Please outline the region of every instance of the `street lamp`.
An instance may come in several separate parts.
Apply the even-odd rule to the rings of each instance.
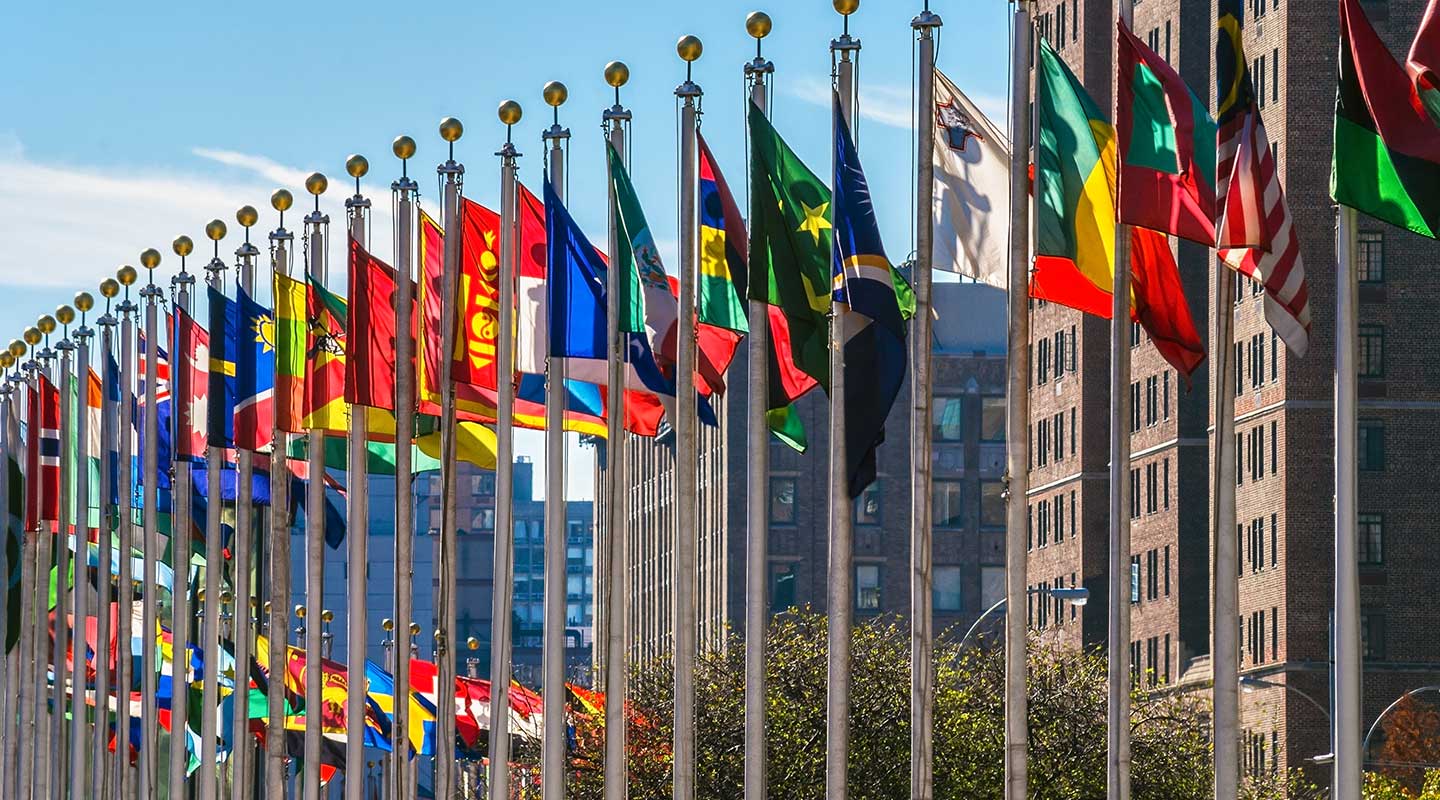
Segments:
[[[1282,683],[1266,680],[1257,676],[1248,675],[1239,677],[1239,684],[1243,693],[1252,694],[1261,689],[1271,689],[1278,688],[1292,693],[1302,698],[1321,711],[1331,723],[1329,727],[1333,733],[1333,718],[1331,710],[1306,692],[1286,683]],[[1333,739],[1330,743],[1330,752],[1310,757],[1306,759],[1318,766],[1331,765],[1333,778],[1334,752],[1334,744]]]
[[[1088,602],[1090,593],[1088,588],[1082,587],[1032,587],[1027,589],[1027,593],[1033,595],[1043,595],[1056,598],[1069,603],[1076,607],[1084,607]],[[963,650],[966,643],[977,630],[982,622],[991,615],[1006,606],[1006,599],[1002,598],[979,616],[961,640],[959,649]]]
[[[1387,715],[1405,700],[1410,697],[1427,692],[1433,692],[1440,693],[1440,685],[1427,685],[1407,691],[1388,706],[1379,714],[1368,730],[1362,744],[1361,754],[1363,763],[1368,757],[1370,742],[1380,723]]]

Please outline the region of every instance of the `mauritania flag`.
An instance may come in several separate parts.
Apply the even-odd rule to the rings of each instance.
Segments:
[[[956,272],[1001,289],[1008,287],[1010,186],[1011,145],[1006,135],[973,104],[938,68],[934,73],[934,113],[931,122],[936,128],[932,161],[934,168],[934,189],[932,215],[934,222],[933,267]]]
[[[207,289],[209,305],[209,320],[212,337],[209,368],[209,398],[207,408],[208,444],[217,447],[234,447],[234,412],[236,400],[236,327],[236,305],[218,289],[212,286]]]
[[[858,497],[876,477],[876,451],[884,439],[884,425],[908,372],[904,320],[888,258],[884,251],[871,194],[837,95],[834,99],[835,165],[834,192],[834,265],[836,288],[836,308],[843,331],[845,374],[844,398],[846,463],[850,498]]]
[[[235,400],[233,414],[235,447],[257,452],[270,446],[275,419],[276,324],[270,310],[256,302],[241,287],[235,305],[234,370]],[[288,278],[277,275],[277,285]]]
[[[1440,238],[1440,131],[1429,117],[1414,85],[1370,24],[1358,0],[1341,0],[1339,79],[1336,102],[1331,188],[1333,200],[1383,221],[1431,238]]]

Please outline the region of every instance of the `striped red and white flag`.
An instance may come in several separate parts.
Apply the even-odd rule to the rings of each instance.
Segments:
[[[1217,156],[1217,245],[1220,258],[1232,268],[1264,286],[1266,320],[1294,354],[1303,356],[1308,349],[1311,320],[1308,289],[1299,242],[1277,170],[1275,155],[1268,141],[1241,46],[1238,1],[1222,2],[1220,34],[1217,56],[1220,99]],[[1234,17],[1232,24],[1226,24],[1226,16]]]

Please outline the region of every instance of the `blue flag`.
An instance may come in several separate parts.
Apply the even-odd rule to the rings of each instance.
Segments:
[[[908,372],[905,329],[889,261],[883,249],[871,194],[837,95],[834,99],[834,144],[835,148],[833,262],[835,285],[834,301],[839,308],[839,320],[844,332],[845,390],[844,399],[846,463],[850,497],[858,497],[876,478],[876,451],[884,439],[884,425]]]
[[[208,287],[210,333],[208,401],[207,410],[207,441],[210,446],[226,448],[234,446],[234,411],[237,387],[236,377],[237,311],[235,303],[214,287]]]
[[[241,288],[237,294],[236,400],[234,409],[235,431],[235,447],[256,451],[270,444],[274,418],[275,398],[275,319],[268,309],[256,302]]]

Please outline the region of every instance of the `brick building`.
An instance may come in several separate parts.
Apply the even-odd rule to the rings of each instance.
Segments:
[[[1335,83],[1336,3],[1293,0],[1246,0],[1244,46],[1306,260],[1314,325],[1309,355],[1293,358],[1264,320],[1263,296],[1242,281],[1235,302],[1236,439],[1242,681],[1242,758],[1251,774],[1299,768],[1330,749],[1325,714],[1329,693],[1328,626],[1333,584],[1333,507],[1334,213],[1328,189]],[[1440,676],[1440,642],[1433,634],[1435,612],[1414,600],[1433,591],[1440,553],[1422,532],[1436,511],[1437,455],[1424,443],[1440,419],[1440,377],[1436,371],[1430,266],[1440,254],[1436,244],[1362,217],[1360,239],[1360,557],[1366,727],[1393,699]],[[1140,680],[1206,687],[1209,676],[1209,365],[1203,365],[1188,390],[1141,334],[1132,337],[1132,583],[1132,655]],[[1029,585],[1081,582],[1092,590],[1092,602],[1082,609],[1032,603],[1031,624],[1063,642],[1102,644],[1106,636],[1108,322],[1038,303],[1032,319],[1032,451]],[[1214,4],[1175,0],[1137,0],[1134,29],[1213,107]],[[1047,0],[1037,5],[1037,23],[1104,109],[1112,106],[1113,3]],[[1421,0],[1372,0],[1363,6],[1393,51],[1403,56],[1424,9]],[[1213,262],[1205,248],[1181,243],[1178,261],[1194,317],[1213,324],[1214,303],[1208,276]]]

